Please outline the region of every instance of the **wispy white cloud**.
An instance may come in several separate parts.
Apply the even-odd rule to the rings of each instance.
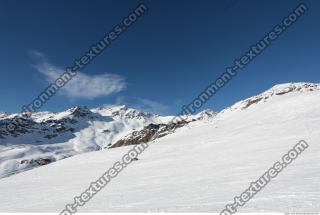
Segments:
[[[105,96],[120,92],[126,88],[125,78],[119,75],[106,73],[97,75],[89,75],[79,72],[79,73],[63,87],[59,92],[71,98],[76,98],[93,99],[98,97]],[[45,56],[41,52],[33,51],[30,53],[35,57],[37,62],[34,66],[37,70],[37,71],[45,76],[48,83],[54,82],[61,74],[65,72],[63,69],[53,65],[49,63]]]
[[[169,109],[170,108],[166,105],[159,102],[148,99],[142,98],[127,98],[122,96],[118,96],[115,101],[115,102],[102,105],[107,108],[110,108],[123,105],[143,111],[148,112],[159,114],[166,114]]]
[[[112,103],[108,103],[103,105],[104,108],[110,108],[119,106],[123,105],[127,105],[126,104],[124,100],[124,97],[122,96],[118,96],[116,99],[116,101]]]
[[[168,106],[159,102],[148,99],[142,98],[136,98],[136,104],[134,104],[135,107],[142,110],[149,112],[161,114],[163,114],[167,112],[169,108],[168,107]]]

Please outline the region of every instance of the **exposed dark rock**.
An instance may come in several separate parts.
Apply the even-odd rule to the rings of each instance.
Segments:
[[[41,165],[40,166],[49,164],[50,163],[55,161],[55,159],[50,157],[44,157],[46,158],[31,159],[27,160],[29,159],[22,160],[21,159],[20,164],[37,165]]]
[[[139,131],[135,131],[125,137],[121,139],[111,146],[108,148],[114,148],[124,146],[141,144],[142,143],[146,143],[155,139],[160,138],[174,132],[176,129],[182,127],[189,123],[186,121],[180,121],[176,123],[164,124],[150,124]]]
[[[203,111],[198,114],[199,115],[197,119],[198,120],[200,120],[212,118],[218,113],[215,113],[213,110],[209,109],[207,109]],[[194,121],[196,121],[196,119],[191,120]]]
[[[291,87],[283,91],[275,93],[277,95],[282,95],[292,92],[294,89],[294,87]],[[298,91],[302,90],[300,89],[302,88],[297,88]]]
[[[245,109],[252,105],[257,103],[263,99],[264,98],[255,98],[257,99],[252,99],[247,101],[246,106],[241,109]]]
[[[126,117],[124,118],[132,119],[137,118],[135,119],[148,118],[155,116],[154,114],[146,112],[141,112],[137,110],[128,108],[127,106],[123,105],[123,106],[119,108],[119,109],[112,112],[112,115],[115,116]]]
[[[30,133],[37,133],[39,137],[41,136],[45,138],[50,139],[54,138],[65,132],[75,132],[75,128],[72,126],[76,124],[83,118],[87,120],[95,117],[94,113],[85,107],[76,107],[68,110],[69,114],[64,117],[60,119],[56,119],[52,116],[40,122],[35,122],[30,113],[24,113],[16,115],[11,118],[7,117],[8,118],[0,118],[0,139],[4,139],[9,136],[14,137],[18,137]],[[40,140],[35,140],[36,143],[39,143]]]
[[[40,165],[45,165],[50,163],[53,161],[49,158],[40,158],[34,161],[36,162],[36,163]]]
[[[85,106],[83,107],[76,107],[69,109],[69,110],[74,117],[85,117],[89,115],[94,114]]]

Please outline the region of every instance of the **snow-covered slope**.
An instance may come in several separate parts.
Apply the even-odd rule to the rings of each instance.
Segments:
[[[239,211],[242,212],[320,212],[320,206],[320,142],[320,96],[319,85],[314,85],[310,91],[307,83],[279,85],[257,96],[240,102],[221,112],[213,119],[209,121],[195,121],[171,134],[155,140],[141,156],[107,185],[104,189],[82,208],[78,208],[80,212],[148,212],[168,211],[191,212],[220,212],[226,204],[231,202],[234,196],[239,195],[248,187],[250,182],[256,180],[300,140],[305,139],[310,147],[302,154]],[[73,197],[85,190],[91,182],[97,179],[132,147],[127,146],[82,154],[0,180],[0,212],[59,212],[64,208],[65,204],[73,202]],[[284,94],[288,86],[293,86],[297,89],[301,86],[303,90],[294,90]],[[262,99],[257,102],[252,101],[266,95],[270,96],[266,99]]]
[[[57,113],[42,112],[38,113],[6,114],[4,113],[0,115],[0,178],[4,177],[56,161],[84,152],[93,151],[108,148],[125,136],[150,124],[167,124],[173,116],[169,116],[165,117],[141,111],[123,106],[117,106],[108,108],[98,108],[90,110],[85,107],[75,107],[63,112]],[[189,116],[190,120],[194,119],[203,120],[209,120],[206,118],[201,118],[207,111],[195,116]]]

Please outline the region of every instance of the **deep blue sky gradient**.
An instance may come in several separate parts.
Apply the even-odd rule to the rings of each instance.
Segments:
[[[279,83],[292,82],[320,82],[319,68],[320,32],[319,26],[320,16],[320,1],[314,0],[297,1],[293,0],[274,0],[270,1],[230,0],[221,1],[203,0],[184,1],[174,0],[155,0],[151,1],[121,0],[106,1],[100,0],[45,0],[34,0],[26,1],[9,0],[1,1],[0,12],[0,60],[1,70],[0,89],[1,93],[0,111],[19,112],[22,106],[29,103],[48,85],[44,77],[35,70],[30,51],[35,50],[44,53],[51,63],[62,68],[72,65],[73,60],[89,49],[90,45],[95,43],[108,31],[141,2],[148,4],[149,11],[115,41],[111,45],[102,55],[98,57],[82,72],[88,75],[110,73],[124,76],[128,85],[126,89],[119,93],[91,100],[83,99],[73,99],[57,94],[43,106],[42,110],[59,111],[75,105],[84,105],[93,107],[120,102],[135,106],[139,98],[155,101],[169,107],[163,113],[174,114],[179,112],[181,105],[190,103],[209,83],[219,77],[226,67],[232,64],[234,59],[239,57],[294,9],[299,3],[304,2],[309,6],[309,11],[282,35],[261,55],[211,99],[204,107],[219,110],[232,104],[237,101],[259,93]]]

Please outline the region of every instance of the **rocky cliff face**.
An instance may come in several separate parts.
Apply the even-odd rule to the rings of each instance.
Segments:
[[[134,131],[131,133],[122,138],[108,148],[122,147],[121,146],[135,145],[149,142],[158,138],[160,138],[167,135],[172,133],[177,129],[182,127],[190,123],[191,122],[201,120],[210,120],[214,118],[216,114],[216,113],[209,109],[207,109],[194,116],[190,116],[182,117],[185,119],[177,122],[173,122],[169,121],[168,123],[164,124],[165,123],[160,123],[156,124],[152,123],[146,126],[142,129],[138,131]]]
[[[115,144],[109,147],[112,148],[131,145],[135,145],[149,142],[158,138],[160,138],[174,132],[176,129],[180,128],[189,123],[189,122],[185,121],[181,121],[181,122],[165,124],[149,124],[139,131],[135,131],[128,135],[122,138],[115,143]]]

